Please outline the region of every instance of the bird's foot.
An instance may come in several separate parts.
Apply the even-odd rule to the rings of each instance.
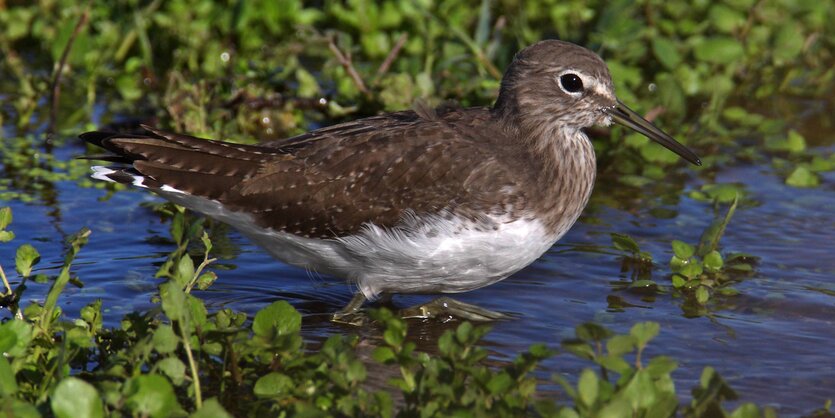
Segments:
[[[484,322],[510,319],[512,316],[499,312],[493,311],[447,297],[441,297],[424,304],[404,309],[400,311],[400,315],[405,319],[413,318],[426,319],[434,319],[447,320],[455,318],[472,321]]]
[[[361,309],[366,300],[366,299],[362,293],[357,293],[347,305],[341,310],[333,314],[331,320],[332,322],[342,324],[356,326],[362,326],[366,324],[369,318],[365,312]]]

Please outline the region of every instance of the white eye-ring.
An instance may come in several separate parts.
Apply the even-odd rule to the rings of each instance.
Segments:
[[[569,70],[569,71],[564,72],[557,77],[557,82],[561,90],[570,95],[578,98],[584,94],[584,85],[582,77],[577,72]]]

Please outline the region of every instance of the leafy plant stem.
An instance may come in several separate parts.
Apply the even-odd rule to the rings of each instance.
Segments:
[[[186,290],[185,288],[185,293],[189,293],[197,282],[204,268],[218,259],[214,258],[208,259],[208,252],[204,254],[204,259],[201,263],[197,268],[192,278],[187,285]]]
[[[0,278],[2,278],[3,283],[5,287],[5,291],[2,296],[7,296],[12,294],[13,292],[9,283],[6,275],[2,267],[2,265],[0,265]]]
[[[195,404],[198,411],[202,406],[202,395],[200,382],[196,362],[195,362],[190,344],[190,335],[187,331],[182,321],[177,321],[183,340],[183,344],[188,360],[194,386],[195,398]]]
[[[71,239],[70,246],[63,265],[61,271],[50,289],[45,301],[40,323],[41,328],[46,332],[49,330],[54,316],[53,313],[59,296],[70,279],[70,268],[77,253],[84,244],[91,233],[90,229],[84,228]]]

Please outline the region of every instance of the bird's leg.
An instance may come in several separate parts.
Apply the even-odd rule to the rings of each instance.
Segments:
[[[366,318],[364,314],[362,314],[361,309],[366,300],[365,296],[360,291],[354,295],[349,303],[341,310],[333,314],[332,318],[332,322],[340,323],[359,326],[364,324]]]
[[[418,318],[422,319],[452,317],[472,321],[482,322],[509,319],[512,318],[508,315],[500,312],[493,311],[447,297],[440,297],[425,304],[412,307],[401,310],[400,313],[403,318]]]

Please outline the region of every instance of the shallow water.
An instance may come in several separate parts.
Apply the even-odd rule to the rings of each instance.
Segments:
[[[657,260],[652,279],[666,285],[672,238],[694,243],[715,215],[711,204],[687,198],[662,198],[665,187],[660,181],[635,192],[619,190],[611,179],[601,178],[585,216],[556,246],[529,267],[496,285],[456,296],[459,300],[518,315],[517,319],[495,323],[485,342],[498,361],[507,360],[533,343],[544,342],[552,346],[573,335],[575,325],[593,320],[622,333],[641,320],[661,323],[661,335],[648,347],[649,356],[662,353],[681,362],[674,376],[683,396],[697,383],[702,368],[711,364],[737,390],[742,400],[776,407],[782,415],[800,415],[821,407],[827,399],[835,398],[835,361],[829,348],[835,345],[835,261],[833,256],[835,176],[825,174],[818,189],[798,189],[787,186],[770,166],[736,165],[721,170],[714,182],[744,182],[750,198],[760,205],[740,205],[721,242],[724,252],[744,252],[760,257],[753,275],[735,286],[741,295],[721,300],[710,316],[686,317],[681,308],[682,300],[665,293],[650,298],[624,289],[630,274],[622,272],[620,258],[608,252],[582,250],[589,247],[607,250],[611,244],[609,232],[629,233]],[[36,272],[55,273],[53,263],[61,259],[61,237],[87,226],[94,232],[76,260],[74,271],[84,283],[83,289],[69,286],[60,299],[61,306],[72,317],[87,303],[102,298],[107,323],[114,326],[126,312],[149,309],[159,281],[152,276],[174,246],[168,240],[168,225],[142,203],[160,201],[155,196],[133,189],[109,195],[104,190],[79,187],[74,180],[56,183],[54,203],[9,201],[15,216],[11,229],[18,235],[11,245],[0,245],[0,262],[12,269],[15,247],[31,242],[43,256]],[[213,309],[228,307],[252,314],[276,299],[286,299],[306,315],[304,331],[312,341],[334,332],[357,332],[370,339],[376,338],[375,331],[334,325],[325,319],[351,299],[351,286],[277,262],[233,231],[224,251],[232,257],[220,260],[219,280],[207,291],[195,291]],[[453,324],[411,321],[411,333],[425,350],[434,346],[438,335]],[[557,371],[573,374],[587,365],[564,353],[544,363],[542,377]],[[30,283],[22,304],[43,297],[49,285]],[[76,142],[55,151],[60,160],[84,153],[84,148]],[[395,305],[403,307],[430,300],[430,296],[395,297]],[[684,190],[696,189],[707,181],[691,173]],[[621,298],[626,308],[610,308],[609,297]],[[617,208],[605,205],[607,195],[623,200]],[[825,142],[817,151],[826,156],[832,152]]]

